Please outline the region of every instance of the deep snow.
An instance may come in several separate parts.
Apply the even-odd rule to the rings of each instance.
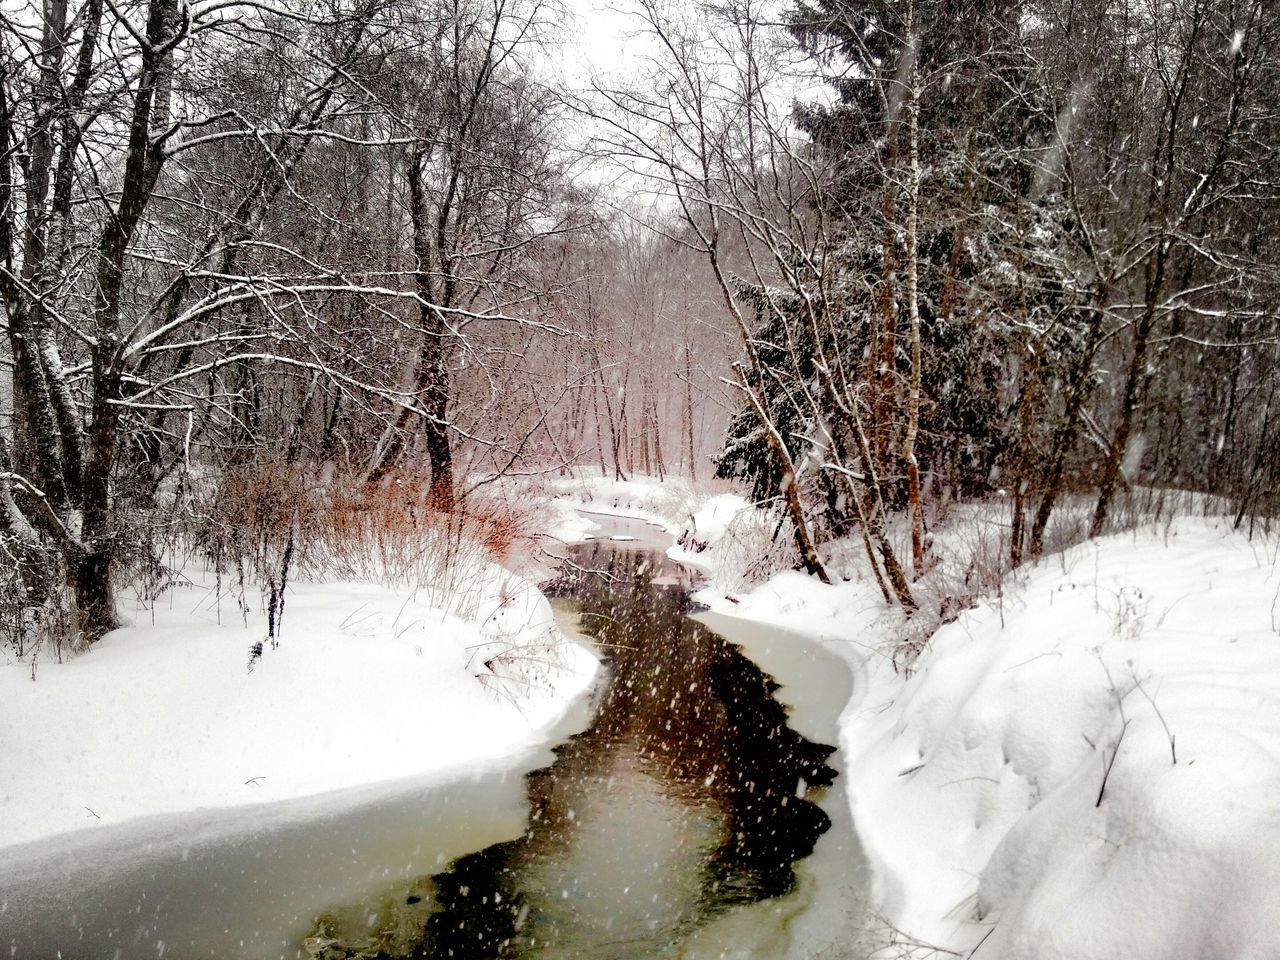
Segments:
[[[1001,598],[986,601],[934,635],[912,678],[895,691],[882,666],[864,708],[851,715],[845,731],[858,821],[873,857],[883,865],[882,903],[900,925],[923,938],[971,947],[984,937],[980,956],[1020,958],[1144,958],[1262,957],[1280,954],[1280,802],[1280,653],[1276,601],[1280,585],[1274,543],[1251,542],[1219,521],[1184,519],[1165,529],[1110,536],[1072,548],[1010,578]]]
[[[157,814],[283,800],[409,777],[449,777],[497,763],[537,742],[592,679],[597,662],[592,654],[560,633],[547,600],[534,586],[493,563],[475,570],[463,604],[452,598],[453,613],[424,593],[363,583],[292,583],[279,642],[249,668],[249,648],[265,636],[265,620],[251,592],[247,622],[231,595],[219,595],[209,574],[189,570],[187,585],[170,591],[152,608],[133,603],[123,611],[136,624],[111,633],[87,652],[62,663],[6,659],[0,664],[0,848]]]
[[[684,533],[672,556],[700,566],[713,582],[696,596],[711,609],[819,637],[854,666],[860,678],[840,729],[854,823],[872,864],[877,925],[892,956],[937,956],[935,948],[983,958],[1187,960],[1280,957],[1280,697],[1280,543],[1234,531],[1225,518],[1182,518],[1081,544],[1008,574],[999,590],[936,631],[908,672],[892,655],[909,628],[864,578],[826,585],[790,570],[754,586],[740,573],[749,552],[722,542],[750,524],[745,505],[721,495],[699,505],[681,496]],[[596,500],[657,502],[648,482],[634,495],[596,485]],[[679,530],[680,514],[656,518]]]

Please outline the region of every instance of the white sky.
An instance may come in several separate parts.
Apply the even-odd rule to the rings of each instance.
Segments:
[[[563,76],[572,90],[581,91],[588,87],[592,74],[616,80],[633,72],[643,62],[646,53],[652,51],[652,41],[641,34],[641,25],[636,15],[627,13],[625,4],[600,2],[596,0],[563,0],[569,13],[562,26],[561,66]]]

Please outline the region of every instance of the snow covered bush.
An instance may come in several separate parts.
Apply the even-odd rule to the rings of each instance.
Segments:
[[[777,572],[796,568],[799,559],[794,540],[778,510],[759,508],[737,494],[725,493],[713,497],[691,516],[677,540],[677,556],[706,573],[712,581],[727,591],[740,591],[762,583]]]
[[[34,664],[38,657],[59,660],[71,649],[71,642],[74,632],[70,619],[70,605],[63,592],[55,591],[33,602],[21,577],[13,576],[0,580],[0,650],[9,652],[16,660],[30,660]]]

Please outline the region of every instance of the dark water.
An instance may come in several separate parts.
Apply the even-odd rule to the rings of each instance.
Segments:
[[[808,855],[831,821],[806,795],[811,788],[829,784],[836,772],[825,763],[834,748],[809,741],[788,728],[786,711],[772,696],[778,685],[731,644],[689,618],[684,574],[657,552],[615,543],[580,547],[562,591],[581,609],[581,628],[606,657],[607,674],[592,727],[555,748],[555,763],[528,776],[530,813],[525,835],[460,858],[447,871],[400,888],[380,905],[335,912],[321,926],[322,957],[389,956],[480,958],[641,958],[672,952],[691,932],[733,907],[783,896],[794,887],[796,861]]]
[[[830,779],[839,757],[794,733],[759,662],[787,685],[777,693],[793,704],[791,724],[817,737],[835,737],[835,720],[851,695],[851,677],[837,657],[785,632],[723,617],[703,616],[751,651],[751,658],[686,616],[686,575],[661,555],[662,542],[599,544],[578,549],[568,565],[599,571],[565,580],[561,612],[569,622],[578,617],[607,659],[590,726],[585,702],[565,718],[556,748],[532,747],[503,763],[442,780],[436,775],[274,804],[182,813],[84,831],[4,851],[0,858],[0,956],[18,960],[193,960],[304,960],[308,957],[394,957],[768,958],[845,956],[861,922],[865,878],[847,803],[838,786],[809,791]],[[646,537],[644,524],[610,524],[615,530]]]

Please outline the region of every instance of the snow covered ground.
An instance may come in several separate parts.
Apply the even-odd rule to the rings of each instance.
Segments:
[[[891,956],[939,956],[931,948],[984,958],[1187,960],[1280,957],[1280,670],[1280,568],[1276,538],[1246,537],[1221,519],[1187,517],[1081,544],[1017,570],[931,637],[908,673],[894,654],[910,627],[850,565],[847,580],[825,585],[789,569],[773,523],[733,493],[647,479],[622,483],[581,476],[544,485],[536,524],[571,542],[593,535],[576,509],[641,517],[681,536],[671,554],[703,571],[710,583],[697,597],[715,610],[817,636],[855,668],[859,682],[841,720],[840,738],[853,819],[873,870],[873,896]],[[593,675],[595,660],[556,633],[546,600],[522,580],[495,567],[475,580],[465,603],[365,584],[299,584],[291,588],[281,643],[248,669],[248,647],[265,634],[260,612],[244,620],[234,601],[197,576],[82,656],[63,664],[4,663],[0,669],[0,847],[150,814],[267,801],[494,762],[537,740]],[[964,543],[965,531],[938,530],[939,545]]]
[[[721,496],[681,499],[686,531],[672,555],[701,567],[713,581],[697,598],[718,611],[819,636],[856,666],[860,682],[840,724],[854,822],[872,864],[884,956],[958,955],[1029,960],[1256,958],[1280,956],[1280,685],[1280,541],[1258,535],[1252,541],[1222,518],[1186,517],[1080,544],[1008,574],[998,589],[934,634],[908,672],[892,656],[908,627],[864,578],[824,585],[798,572],[784,570],[755,585],[744,572],[753,540],[743,503]],[[625,490],[596,490],[596,498],[622,503],[636,499]],[[939,543],[957,544],[977,534],[939,530]],[[982,521],[970,511],[958,517],[962,525]],[[659,517],[670,529],[679,517]]]
[[[1162,530],[1147,529],[1085,543],[1010,577],[1000,598],[989,598],[934,635],[909,681],[900,684],[880,658],[869,660],[867,695],[842,734],[853,779],[854,814],[868,851],[881,868],[879,900],[890,919],[916,937],[1003,958],[1141,958],[1272,957],[1280,955],[1280,817],[1280,584],[1276,541],[1249,540],[1220,521],[1183,519]]]
[[[188,570],[186,585],[168,591],[153,608],[126,602],[123,612],[135,625],[111,633],[85,654],[60,662],[0,660],[0,848],[156,814],[290,799],[371,783],[432,775],[445,778],[498,762],[538,741],[594,676],[596,658],[560,634],[547,601],[534,586],[492,563],[469,576],[466,590],[445,601],[428,593],[364,583],[290,583],[279,647],[268,646],[250,670],[250,647],[266,635],[265,619],[251,590],[246,616],[224,587],[220,596],[211,575]]]
[[[549,499],[554,509],[579,516],[576,538],[574,524],[557,525],[552,532],[568,542],[589,538],[593,524],[581,518],[579,511],[606,516],[620,516],[645,520],[675,535],[688,524],[691,511],[703,497],[686,478],[672,477],[661,480],[655,477],[636,475],[623,482],[599,474],[598,470],[579,468],[567,476],[540,477],[535,484],[516,484],[520,495]]]

